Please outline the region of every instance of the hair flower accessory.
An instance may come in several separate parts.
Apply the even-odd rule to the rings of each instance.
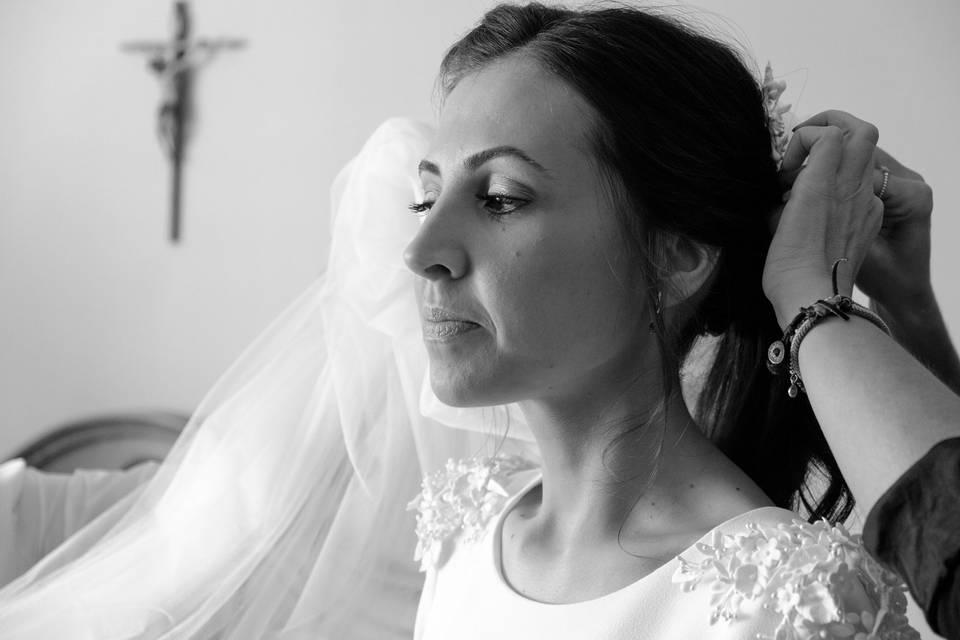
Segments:
[[[764,107],[767,115],[767,121],[771,142],[771,154],[779,169],[792,132],[790,127],[796,119],[789,104],[783,105],[779,104],[780,98],[786,88],[786,82],[782,80],[775,80],[770,63],[768,62],[765,69],[762,86]]]

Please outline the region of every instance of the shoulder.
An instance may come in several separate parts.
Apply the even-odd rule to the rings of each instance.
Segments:
[[[810,638],[858,638],[884,640],[920,638],[907,623],[905,590],[899,579],[881,566],[864,550],[860,538],[824,521],[809,524],[784,509],[764,508],[742,515],[718,527],[681,556],[673,580],[687,591],[704,588],[712,591],[710,624],[739,619],[751,604],[759,604],[773,622],[773,632],[767,637],[778,640],[798,640]]]
[[[445,466],[423,477],[421,491],[409,504],[407,509],[416,511],[416,532],[418,539],[415,557],[421,564],[421,572],[438,563],[445,542],[454,538],[467,542],[473,542],[480,538],[489,524],[521,489],[539,476],[538,466],[521,456],[501,456],[477,457],[458,460],[449,459]]]

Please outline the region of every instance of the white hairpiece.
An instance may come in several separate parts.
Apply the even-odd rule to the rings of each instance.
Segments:
[[[779,170],[786,149],[792,134],[791,130],[787,124],[787,120],[796,120],[795,116],[790,111],[791,105],[780,105],[779,100],[786,88],[786,82],[782,80],[775,80],[770,63],[768,62],[765,69],[762,86],[764,107],[767,115],[767,121],[771,142],[771,154]]]

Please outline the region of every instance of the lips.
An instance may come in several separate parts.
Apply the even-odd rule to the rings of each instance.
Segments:
[[[422,327],[424,340],[440,342],[451,340],[469,332],[481,328],[478,323],[468,320],[461,315],[448,310],[436,307],[432,307],[424,310]]]

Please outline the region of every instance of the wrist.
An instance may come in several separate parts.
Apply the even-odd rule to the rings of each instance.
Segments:
[[[808,307],[818,300],[828,298],[832,295],[832,282],[827,279],[822,281],[811,281],[778,291],[775,295],[768,298],[773,306],[780,327],[783,331],[800,312],[802,307]]]
[[[890,329],[878,315],[847,297],[841,297],[815,304],[810,314],[804,314],[796,329],[789,330],[790,336],[788,343],[790,347],[789,363],[790,381],[788,392],[789,397],[796,397],[799,391],[805,391],[800,364],[800,355],[804,339],[809,332],[824,334],[818,327],[825,322],[829,324],[844,324],[858,318],[868,321],[878,329],[889,335]],[[831,316],[839,316],[845,322],[837,323],[831,323]]]

